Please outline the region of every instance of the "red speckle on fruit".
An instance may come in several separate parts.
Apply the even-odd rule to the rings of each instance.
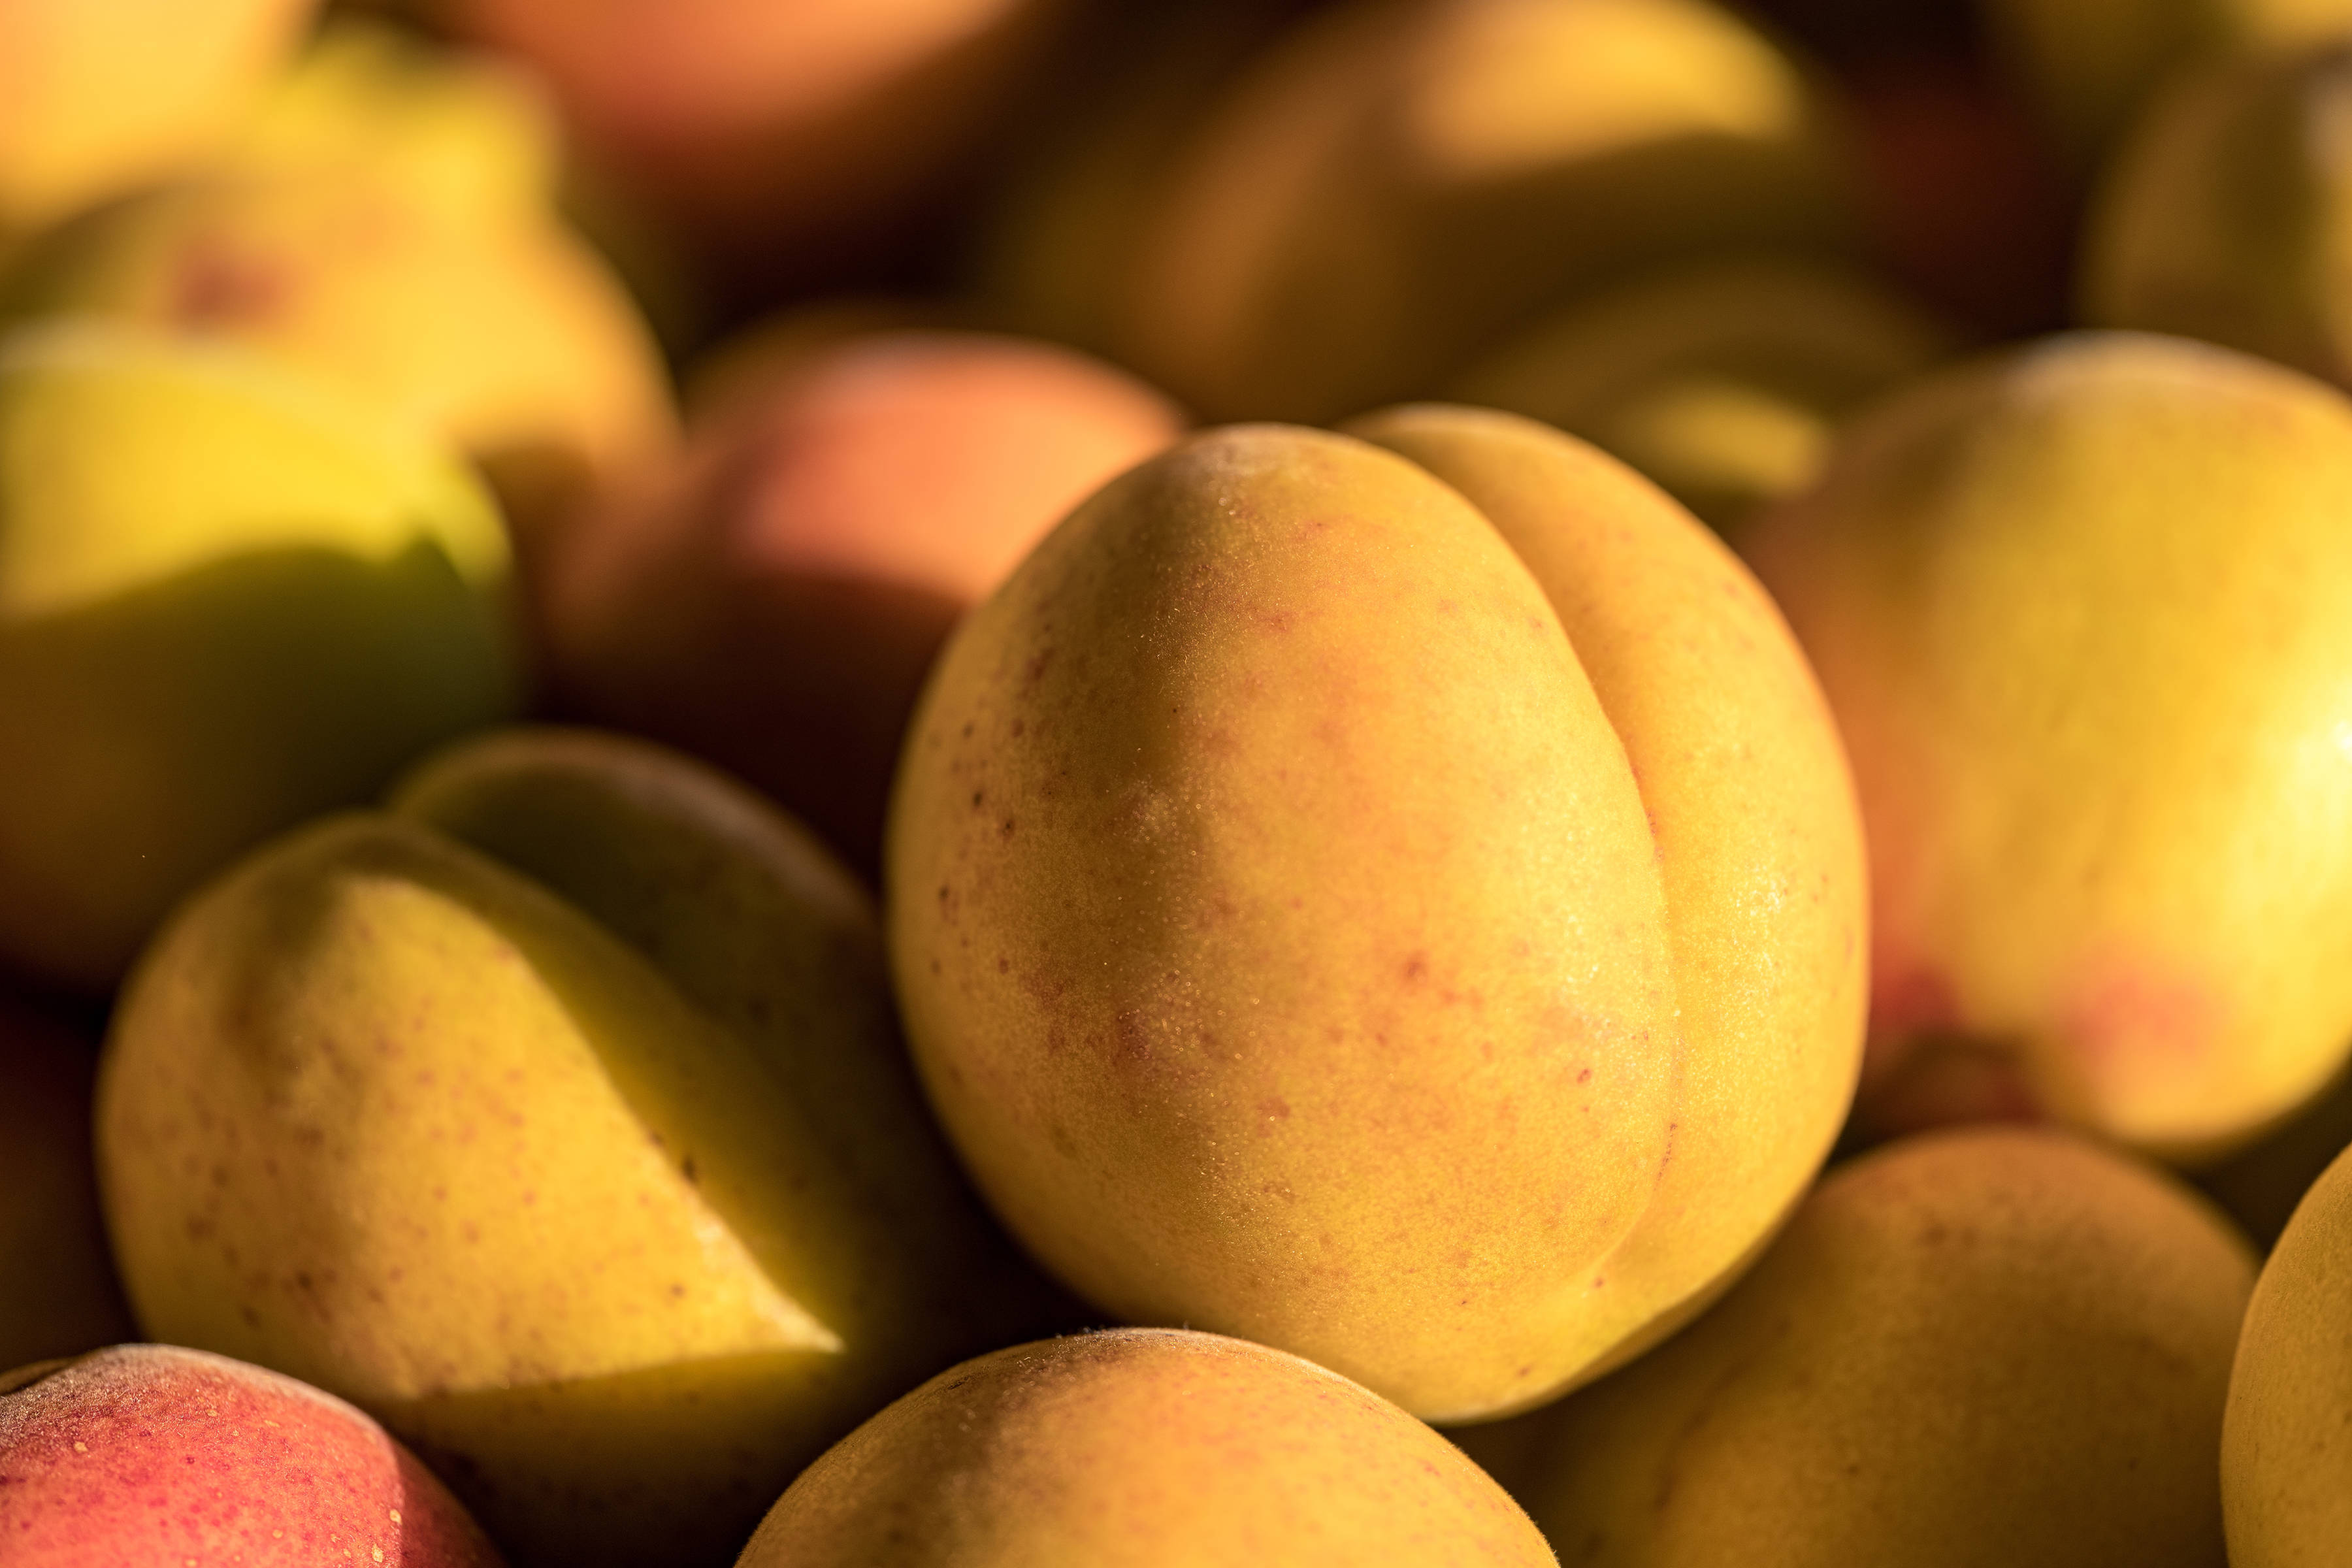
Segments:
[[[215,242],[199,241],[185,254],[176,277],[169,312],[175,322],[186,327],[203,327],[265,318],[277,311],[291,291],[284,270],[267,258],[239,253]]]

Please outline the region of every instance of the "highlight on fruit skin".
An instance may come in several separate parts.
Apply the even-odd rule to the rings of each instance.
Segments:
[[[2043,1129],[1969,1127],[1900,1141],[1832,1169],[1755,1268],[1702,1319],[1649,1356],[1529,1420],[1549,1426],[1515,1489],[1563,1561],[1608,1568],[1735,1562],[1768,1568],[1837,1568],[1861,1563],[2014,1563],[2023,1568],[2128,1563],[2153,1568],[2220,1568],[2223,1504],[2215,1479],[2232,1352],[2254,1273],[2251,1248],[2230,1223],[2168,1173],[2083,1140]]]
[[[1859,1054],[1864,955],[1860,830],[1837,741],[1810,674],[1768,599],[1718,541],[1653,487],[1588,445],[1502,413],[1420,405],[1370,417],[1344,436],[1270,425],[1209,430],[1129,472],[1076,511],[959,630],[932,674],[900,767],[887,851],[890,954],[911,1041],[934,1104],[984,1194],[1029,1250],[1096,1305],[1128,1321],[1192,1324],[1307,1354],[1431,1419],[1475,1420],[1536,1405],[1665,1336],[1739,1270],[1810,1183],[1843,1121]]]
[[[2352,1536],[2352,1463],[2342,1436],[2352,1419],[2352,1362],[2343,1333],[2345,1302],[2352,1297],[2352,1152],[2338,1156],[2298,1205],[2256,1281],[2232,1367],[2221,1445],[2221,1500],[2231,1568],[2285,1568],[2332,1562]]]
[[[1118,1330],[1011,1347],[954,1367],[887,1406],[806,1470],[775,1504],[739,1560],[739,1568],[856,1568],[886,1562],[950,1562],[966,1568],[1068,1563],[1138,1568],[1265,1561],[1294,1568],[1481,1564],[1530,1568],[1553,1562],[1539,1535],[1507,1494],[1437,1434],[1378,1395],[1309,1362],[1244,1341],[1173,1330]]]
[[[1853,765],[1872,849],[1873,1036],[1856,1119],[1882,1132],[1965,1117],[2001,1101],[2186,1163],[2212,1159],[2250,1142],[2321,1091],[2352,1049],[2352,970],[2335,960],[2352,940],[2352,742],[2343,702],[2352,623],[2352,401],[2317,380],[2222,348],[2147,334],[2085,331],[2045,340],[1927,377],[1850,425],[1820,485],[1758,518],[1741,543],[1819,671]]]
[[[256,1365],[176,1345],[136,1343],[0,1373],[0,1522],[10,1568],[83,1568],[93,1563],[236,1563],[257,1568],[307,1568],[324,1561],[393,1563],[404,1568],[503,1568],[500,1555],[472,1519],[418,1460],[363,1412],[320,1389]]]

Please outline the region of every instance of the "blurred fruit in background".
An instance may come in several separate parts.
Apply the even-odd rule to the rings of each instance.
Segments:
[[[102,1230],[90,1142],[92,1086],[97,1044],[15,997],[0,995],[0,1371],[41,1359],[78,1354],[136,1337]]]
[[[126,330],[72,323],[16,333],[0,346],[0,711],[7,714],[10,764],[0,772],[0,959],[42,979],[93,992],[110,988],[157,921],[194,885],[263,838],[319,811],[371,796],[421,748],[510,713],[519,697],[505,536],[492,502],[451,455],[397,423],[257,357]]]
[[[2195,72],[2156,100],[2114,162],[2089,219],[2081,286],[2083,316],[2096,324],[2196,336],[2262,355],[2344,385],[2352,385],[2352,37],[2329,47],[2255,57]]]
[[[892,1020],[874,910],[853,879],[799,827],[739,785],[651,744],[587,732],[517,731],[471,742],[425,764],[384,813],[339,815],[275,841],[192,899],[141,963],[117,1012],[100,1076],[98,1150],[110,1226],[138,1321],[151,1335],[254,1359],[351,1397],[413,1444],[523,1562],[725,1563],[796,1469],[898,1392],[963,1354],[1041,1331],[1052,1302],[971,1201],[921,1105]]]
[[[1247,58],[1171,142],[1147,120],[1139,134],[1150,148],[1108,229],[1081,245],[1031,241],[1026,254],[1053,267],[1050,284],[1011,277],[1000,284],[1016,300],[1072,290],[1075,320],[1099,321],[1109,351],[1210,418],[1327,419],[1423,393],[1532,309],[1664,259],[1736,243],[1840,248],[1853,240],[1851,170],[1836,113],[1815,79],[1744,22],[1699,0],[1355,0],[1319,10]],[[1107,190],[1113,169],[1074,182],[1064,196],[1066,226]]]
[[[1206,431],[1134,469],[1073,514],[952,637],[919,707],[892,805],[887,881],[892,960],[917,1062],[954,1142],[1010,1228],[1076,1289],[1121,1320],[1207,1326],[1309,1355],[1432,1419],[1472,1419],[1536,1404],[1666,1335],[1727,1282],[1810,1182],[1843,1115],[1859,1047],[1864,917],[1858,826],[1826,710],[1771,606],[1722,545],[1654,488],[1587,445],[1503,414],[1420,405],[1359,422],[1352,437],[1265,425]]]
[[[2221,58],[2255,54],[2352,34],[2352,0],[1983,0],[1992,52],[2040,115],[2053,143],[2077,171],[2095,168],[2158,93],[2179,72]]]
[[[1900,1142],[1832,1171],[1748,1276],[1706,1318],[1642,1362],[1553,1408],[1549,1440],[1518,1493],[1563,1561],[1606,1565],[1738,1562],[1764,1568],[1830,1568],[1861,1563],[2005,1563],[2047,1568],[2098,1563],[2213,1568],[2221,1562],[2221,1502],[2215,1475],[2232,1352],[2254,1269],[2245,1240],[2187,1189],[2137,1163],[2048,1131],[1972,1129]]]
[[[1870,836],[1874,923],[1873,1047],[1857,1113],[1884,1131],[1979,1111],[1988,1054],[2033,1110],[2177,1159],[2210,1159],[2245,1143],[2320,1092],[2352,1049],[2352,973],[2332,957],[2352,944],[2352,405],[2325,384],[2231,351],[2138,333],[2060,336],[1924,380],[1849,426],[1821,485],[1760,517],[1742,542],[1819,670],[1853,761]],[[1957,1063],[1967,1080],[1955,1090],[1937,1080]]]
[[[0,251],[13,237],[52,222],[79,207],[184,167],[229,135],[249,100],[296,47],[317,0],[12,0],[0,13]]]
[[[146,1332],[184,1334],[331,1383],[413,1438],[518,1563],[727,1564],[800,1464],[947,1363],[1101,1314],[1260,1334],[1454,1421],[1463,1447],[1552,1513],[1564,1562],[1666,1530],[1726,1557],[2219,1560],[2210,1421],[2183,1446],[2243,1251],[2144,1170],[2044,1134],[1921,1141],[1812,1184],[1826,1151],[1954,1121],[2060,1119],[2177,1160],[2267,1240],[2352,1133],[2352,409],[2326,389],[2222,350],[2126,334],[2050,339],[1950,369],[1960,348],[2094,321],[2195,334],[2343,381],[2337,207],[2351,0],[0,0],[0,973],[40,1011],[0,1000],[0,1363],[135,1332],[96,1242],[86,1053],[109,1008],[107,1200]],[[1411,1497],[1518,1553],[1531,1539],[1422,1426],[1271,1350],[1137,1332],[977,1360],[893,1409],[792,1492],[856,1536],[887,1471],[909,1512],[987,1496],[1076,1557],[1115,1516],[1164,1545],[1309,1521],[1361,1561],[1406,1553]],[[2227,1510],[2284,1541],[2340,1415],[2316,1218],[2290,1232],[2249,1441]],[[409,772],[388,810],[316,822],[526,701],[683,744],[806,817],[847,862],[745,787],[620,734],[508,731]],[[1495,402],[1579,431],[1650,475],[1508,416],[1419,405],[1316,431],[1180,432],[1190,416],[1324,418],[1439,395]],[[967,1186],[896,1033],[902,1005],[958,1144],[1011,1226],[1094,1305],[1034,1274]],[[1829,709],[1777,607],[1660,485],[1750,549],[1821,667]],[[871,900],[892,783],[893,996]],[[112,986],[163,912],[206,879],[121,1003]],[[1853,749],[1871,842],[1867,874],[1834,720]],[[1105,1479],[1180,1496],[1118,1516]]]
[[[1553,1561],[1538,1532],[1508,1497],[1433,1433],[1387,1401],[1310,1363],[1241,1341],[1192,1332],[1128,1330],[1013,1347],[955,1368],[890,1405],[813,1467],[778,1502],[742,1556],[742,1568],[856,1568],[887,1562],[1040,1563],[1226,1563],[1257,1560],[1296,1568],[1351,1568],[1372,1561],[1400,1568],[1534,1568]]]
[[[782,321],[720,365],[683,458],[580,521],[538,574],[539,605],[557,699],[583,716],[660,736],[739,772],[817,826],[869,878],[878,874],[884,809],[904,730],[932,658],[962,612],[990,593],[1040,538],[1091,491],[1175,439],[1183,424],[1166,398],[1111,366],[1045,342],[963,331],[868,329],[820,315],[800,330]]]
[[[1591,440],[1658,483],[1718,531],[1730,531],[1753,508],[1811,485],[1845,415],[1954,353],[1953,333],[1866,274],[1825,264],[1765,256],[1740,256],[1660,270],[1561,310],[1515,333],[1505,346],[1463,373],[1449,390],[1459,401],[1513,411]]]
[[[730,298],[775,295],[856,279],[979,174],[1080,11],[1066,0],[869,0],[852,5],[782,5],[750,0],[420,0],[414,8],[456,36],[508,51],[541,70],[562,107],[587,184],[668,232]]]
[[[129,1343],[0,1377],[0,1479],[5,1479],[8,1561],[14,1568],[76,1568],[79,1564],[231,1562],[255,1568],[303,1568],[325,1561],[398,1564],[398,1568],[502,1568],[499,1554],[445,1489],[373,1421],[344,1402],[266,1369],[179,1347]]]
[[[1318,8],[1319,0],[1195,0],[1120,8],[1118,26],[1092,38],[1081,69],[1064,69],[1065,96],[1030,124],[1014,146],[981,218],[970,268],[970,289],[1005,326],[1114,357],[1118,353],[1117,284],[1132,264],[1156,180],[1201,118],[1257,53],[1302,16]]]
[[[177,178],[92,211],[32,243],[0,287],[0,317],[95,315],[238,345],[278,359],[457,446],[490,478],[514,526],[537,534],[620,474],[666,455],[676,433],[667,375],[649,329],[607,266],[553,215],[554,135],[537,98],[510,75],[371,26],[342,23],[264,102],[243,142]]]

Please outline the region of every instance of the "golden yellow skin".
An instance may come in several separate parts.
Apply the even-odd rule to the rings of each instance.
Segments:
[[[1864,1563],[1926,1568],[2221,1567],[2220,1501],[2213,1479],[2230,1359],[2254,1270],[2244,1239],[2188,1190],[2130,1161],[2049,1131],[1978,1128],[1898,1142],[1831,1173],[1750,1273],[1704,1319],[1641,1362],[1559,1405],[1548,1447],[1517,1492],[1565,1562],[1611,1568],[1751,1564],[1758,1568],[1835,1568]]]
[[[439,759],[404,788],[399,813],[331,817],[272,845],[189,904],[142,963],[117,1013],[99,1086],[99,1154],[109,1222],[136,1313],[149,1335],[273,1365],[357,1402],[425,1453],[523,1561],[724,1563],[795,1470],[897,1392],[960,1355],[1033,1327],[1034,1301],[937,1146],[891,1033],[873,912],[839,866],[746,792],[676,756],[614,738],[530,733],[497,737]]]
[[[2080,169],[2093,167],[2174,78],[2221,59],[2286,50],[2352,31],[2352,0],[1990,0],[1984,8],[1993,47],[2033,101],[2060,148]]]
[[[2087,224],[2080,292],[2084,318],[2095,325],[2192,335],[2256,353],[2345,385],[2352,384],[2352,171],[2336,151],[2336,130],[2352,111],[2352,37],[2328,46],[2235,61],[2195,73],[2158,98],[2116,159]]]
[[[1809,486],[1825,461],[1838,426],[1857,406],[1951,354],[1954,338],[1923,311],[1857,272],[1795,258],[1755,255],[1712,258],[1584,297],[1519,332],[1454,379],[1450,399],[1516,412],[1589,439],[1652,479],[1720,532],[1731,533],[1754,508]]]
[[[889,844],[890,948],[911,1040],[936,1104],[983,1190],[1033,1253],[1121,1318],[1209,1327],[1307,1354],[1431,1418],[1475,1419],[1536,1404],[1677,1321],[1756,1246],[1819,1164],[1843,1112],[1856,1059],[1863,953],[1858,839],[1841,759],[1811,681],[1762,595],[1702,528],[1612,461],[1530,423],[1471,410],[1386,414],[1360,430],[1414,462],[1347,437],[1270,426],[1214,430],[1129,473],[1076,512],[963,627],[935,671],[902,765]]]
[[[890,1405],[806,1471],[776,1504],[740,1559],[739,1568],[864,1568],[869,1564],[1005,1568],[1068,1563],[1114,1568],[1223,1568],[1254,1562],[1298,1568],[1549,1565],[1553,1560],[1535,1529],[1504,1492],[1435,1434],[1370,1392],[1307,1362],[1247,1342],[1198,1332],[1129,1329],[1016,1346],[956,1367]]]
[[[474,211],[488,218],[541,207],[558,198],[562,173],[562,131],[540,79],[511,60],[425,42],[415,35],[349,13],[330,19],[294,66],[269,83],[211,163],[258,174],[365,166],[372,178],[394,180],[443,211]]]
[[[1836,248],[1851,228],[1841,135],[1820,92],[1779,47],[1707,0],[1351,0],[1309,18],[1260,56],[1169,161],[1139,222],[1113,335],[1118,356],[1210,418],[1336,419],[1400,397],[1429,395],[1443,379],[1530,310],[1648,266],[1712,249],[1763,245]]]
[[[2257,1280],[2245,1318],[2231,1377],[2221,1445],[2221,1503],[2231,1568],[2323,1568],[2341,1562],[2352,1527],[2352,1448],[2345,1436],[2352,1421],[2352,1353],[2344,1331],[2347,1300],[2352,1299],[2352,1156],[2339,1155],[2297,1206]]]
[[[228,146],[177,179],[82,216],[28,247],[0,292],[0,310],[16,318],[92,314],[232,342],[286,361],[449,441],[482,466],[520,526],[545,524],[586,489],[666,453],[676,435],[672,392],[653,335],[618,279],[552,211],[559,157],[550,111],[527,80],[482,60],[404,41],[380,29],[343,23],[257,103]]]
[[[0,948],[16,965],[93,992],[112,984],[172,901],[253,844],[315,813],[369,796],[419,750],[507,714],[518,693],[505,603],[507,544],[495,508],[442,449],[321,388],[246,357],[122,331],[70,327],[13,336],[0,352],[0,711],[7,714],[9,764],[0,771]]]
[[[295,44],[317,0],[12,0],[0,15],[0,234],[39,227],[83,205],[189,164],[231,133],[237,117]]]
[[[230,342],[285,362],[454,445],[479,464],[522,523],[541,521],[583,490],[664,452],[676,434],[670,391],[650,331],[603,262],[546,213],[438,206],[404,178],[373,178],[365,168],[325,165],[271,172],[218,171],[113,205],[53,232],[19,260],[0,307],[17,319],[82,314]]]
[[[2334,389],[2272,364],[2183,341],[2115,332],[2063,337],[1927,381],[1853,426],[1821,487],[1760,519],[1743,545],[1814,660],[1853,758],[1873,853],[1874,1054],[1862,1092],[1864,1110],[1919,1044],[1954,1039],[2006,1060],[2042,1112],[2167,1155],[2197,1159],[2246,1141],[2321,1089],[2352,1043],[2352,735],[2346,700],[2352,634],[2352,406]]]

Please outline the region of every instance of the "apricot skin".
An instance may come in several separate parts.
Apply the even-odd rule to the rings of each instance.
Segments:
[[[394,1563],[405,1568],[499,1568],[500,1557],[472,1520],[413,1456],[357,1408],[288,1376],[208,1352],[166,1345],[126,1344],[0,1379],[0,1526],[11,1568],[79,1568],[96,1563],[236,1562],[257,1568],[289,1568],[328,1561]]]
[[[776,1505],[746,1551],[739,1568],[842,1568],[878,1563],[952,1563],[965,1568],[1083,1563],[1110,1568],[1184,1568],[1263,1560],[1305,1568],[1360,1563],[1548,1565],[1551,1554],[1509,1498],[1435,1434],[1362,1388],[1302,1360],[1244,1342],[1175,1331],[1118,1331],[1013,1347],[951,1369],[883,1411],[804,1473]]]
[[[1310,1356],[1434,1419],[1479,1419],[1536,1404],[1664,1332],[1723,1284],[1792,1204],[1835,1135],[1860,1047],[1860,844],[1843,769],[1819,697],[1760,592],[1696,522],[1609,458],[1532,423],[1469,411],[1408,409],[1364,424],[1370,442],[1278,426],[1213,430],[1132,471],[1071,517],[950,642],[915,721],[894,804],[888,869],[892,959],[916,1056],[950,1132],[1009,1226],[1068,1284],[1120,1317],[1230,1331]],[[1641,609],[1616,625],[1601,583]]]
[[[752,356],[729,367],[729,391],[696,420],[684,458],[601,507],[548,549],[537,592],[556,688],[583,715],[667,739],[737,772],[808,818],[870,877],[877,867],[890,772],[923,676],[959,615],[994,588],[1045,531],[1088,492],[1176,438],[1182,418],[1160,395],[1108,364],[1043,342],[965,331],[873,331]]]

